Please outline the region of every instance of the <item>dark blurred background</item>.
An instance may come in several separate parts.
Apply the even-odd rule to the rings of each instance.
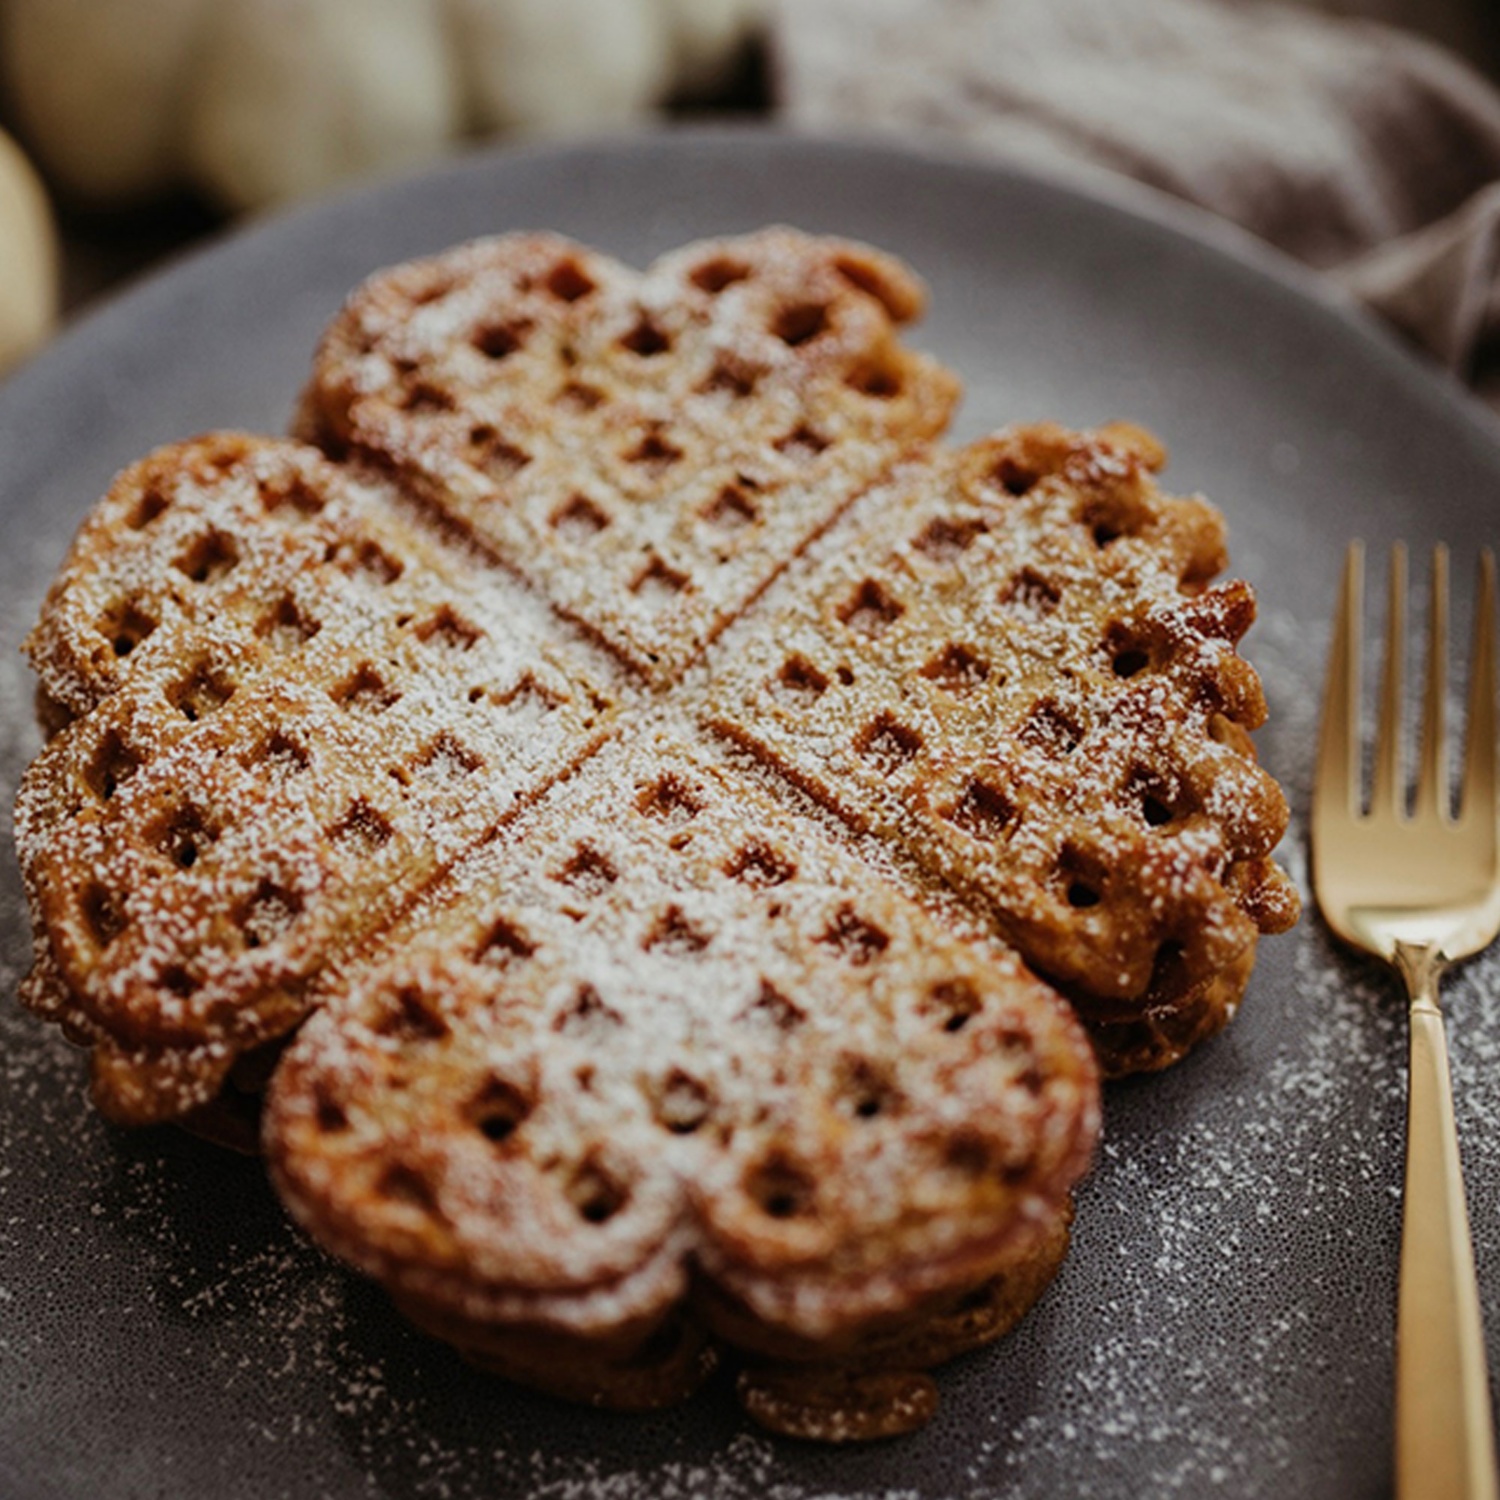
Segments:
[[[236,220],[487,141],[621,130],[695,118],[750,115],[800,128],[935,134],[1083,179],[1104,172],[1131,177],[1228,217],[1328,274],[1434,356],[1487,390],[1493,385],[1492,324],[1500,324],[1500,13],[1493,0],[1308,0],[1296,6],[1236,0],[0,0],[0,184],[0,369],[40,347],[54,329],[109,289]]]

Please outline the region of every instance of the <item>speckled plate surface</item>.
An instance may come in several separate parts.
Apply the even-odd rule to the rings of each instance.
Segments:
[[[932,284],[933,312],[916,337],[966,377],[960,437],[1023,418],[1143,420],[1172,446],[1169,485],[1206,490],[1230,517],[1234,569],[1259,587],[1263,616],[1246,647],[1265,675],[1274,717],[1260,748],[1295,802],[1285,859],[1303,880],[1303,822],[1330,598],[1346,536],[1452,542],[1460,558],[1500,531],[1500,439],[1487,417],[1362,320],[1326,301],[1271,253],[1143,193],[1091,196],[1022,174],[915,151],[719,131],[493,155],[291,215],[200,255],[111,304],[0,389],[0,1496],[364,1496],[731,1497],[1275,1495],[1364,1497],[1387,1493],[1405,1045],[1397,992],[1381,971],[1335,951],[1315,918],[1266,945],[1240,1020],[1169,1075],[1111,1087],[1102,1155],[1081,1194],[1074,1252],[1045,1300],[1010,1341],[947,1368],[940,1418],[916,1437],[851,1453],[777,1442],[746,1426],[724,1388],[660,1417],[621,1417],[565,1407],[478,1375],[404,1325],[375,1289],[326,1260],[291,1230],[256,1165],[166,1130],[128,1135],[107,1127],[84,1106],[80,1058],[13,1003],[29,940],[7,823],[15,782],[37,743],[18,643],[74,528],[117,468],[159,442],[218,425],[281,430],[320,328],[358,278],[377,267],[497,229],[553,227],[638,263],[681,241],[780,220],[869,239],[906,257]],[[1492,954],[1452,982],[1449,1030],[1493,1365],[1500,1366],[1500,969]]]

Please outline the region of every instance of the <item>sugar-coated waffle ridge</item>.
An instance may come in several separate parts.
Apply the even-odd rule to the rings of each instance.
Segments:
[[[323,338],[290,441],[220,433],[163,448],[124,473],[80,531],[29,640],[47,742],[17,800],[17,842],[34,916],[36,961],[22,998],[91,1049],[95,1102],[124,1124],[176,1119],[217,1137],[253,1141],[260,1093],[272,1178],[300,1223],[478,1365],[574,1399],[640,1409],[680,1399],[728,1357],[747,1411],[775,1431],[843,1441],[911,1430],[933,1412],[932,1365],[1009,1329],[1055,1274],[1098,1125],[1098,1074],[1165,1066],[1233,1015],[1261,935],[1295,918],[1295,895],[1270,860],[1287,808],[1249,743],[1265,703],[1237,644],[1254,615],[1248,585],[1213,583],[1225,563],[1222,521],[1209,504],[1162,493],[1160,446],[1137,428],[1013,428],[956,451],[933,447],[957,399],[957,378],[898,339],[924,298],[909,270],[871,248],[778,229],[682,248],[641,274],[554,235],[502,236],[378,275],[355,293]]]

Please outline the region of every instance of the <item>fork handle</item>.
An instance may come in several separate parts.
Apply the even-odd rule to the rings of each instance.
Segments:
[[[1496,1462],[1483,1331],[1458,1148],[1443,1020],[1437,999],[1441,959],[1429,949],[1399,963],[1411,993],[1408,1124],[1397,1338],[1396,1445],[1397,1500],[1497,1500]]]

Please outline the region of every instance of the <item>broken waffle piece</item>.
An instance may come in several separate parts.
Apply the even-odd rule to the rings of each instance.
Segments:
[[[127,1123],[174,1117],[207,1104],[239,1055],[291,1030],[306,1012],[310,983],[329,960],[377,932],[444,867],[590,748],[611,716],[607,693],[553,640],[559,627],[521,588],[414,528],[392,496],[300,446],[226,435],[166,449],[125,474],[78,538],[29,644],[49,695],[79,716],[54,736],[25,777],[17,808],[17,847],[46,956],[26,996],[94,1043],[94,1095],[104,1111]]]
[[[898,456],[943,431],[958,397],[957,379],[937,363],[900,345],[896,330],[921,312],[925,294],[909,271],[887,255],[850,242],[771,229],[676,250],[642,274],[553,235],[514,235],[476,243],[378,275],[358,290],[323,338],[298,429],[331,450],[372,458],[516,571],[640,673],[658,683],[671,681],[807,542]]]
[[[854,825],[890,842],[985,913],[1033,966],[1059,983],[1096,1027],[1108,1070],[1163,1066],[1228,1020],[1244,986],[1258,933],[1279,931],[1296,917],[1295,892],[1269,859],[1287,824],[1286,800],[1256,760],[1247,734],[1266,713],[1258,678],[1234,648],[1255,613],[1248,585],[1211,583],[1225,563],[1222,518],[1204,501],[1166,496],[1151,477],[1162,450],[1137,428],[1117,427],[1080,435],[1047,425],[1016,429],[904,468],[866,497],[782,579],[715,656],[704,703],[710,722]]]
[[[823,1367],[924,1368],[956,1345],[938,1324],[962,1297],[1027,1263],[1055,1265],[1071,1187],[1087,1165],[1099,1118],[1092,1050],[1065,1005],[998,944],[965,942],[871,870],[840,837],[784,806],[681,733],[642,726],[612,742],[436,886],[393,932],[384,957],[346,963],[330,980],[330,1000],[291,1044],[272,1081],[265,1128],[270,1167],[282,1197],[315,1239],[382,1282],[417,1319],[477,1359],[546,1388],[638,1405],[643,1387],[620,1372],[674,1371],[666,1386],[703,1367],[682,1321],[752,1355]]]

